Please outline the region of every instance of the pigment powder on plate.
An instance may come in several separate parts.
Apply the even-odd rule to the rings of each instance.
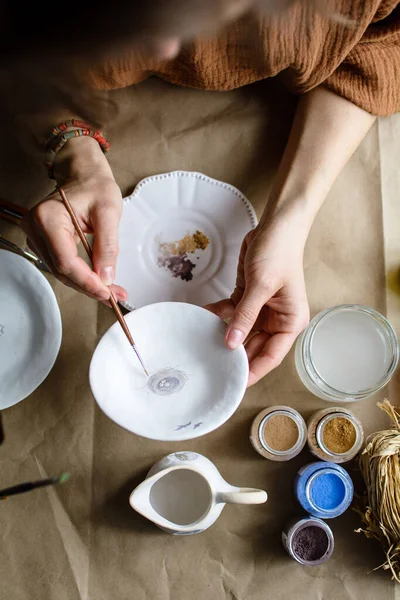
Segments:
[[[348,452],[354,445],[356,441],[356,431],[352,422],[344,417],[335,417],[326,424],[323,431],[323,442],[328,450],[336,454],[342,454]]]
[[[299,430],[297,424],[290,416],[280,414],[278,415],[272,415],[266,422],[263,431],[264,442],[273,450],[284,452],[290,450],[297,442],[299,435]]]
[[[189,259],[187,254],[193,254],[197,251],[202,251],[206,250],[210,243],[209,239],[205,234],[198,230],[191,234],[187,234],[179,240],[172,242],[163,242],[159,243],[159,255],[157,261],[158,266],[169,270],[174,278],[179,278],[184,281],[191,281],[193,278],[193,270],[197,265]]]
[[[333,473],[323,473],[325,474],[318,475],[312,485],[311,495],[314,505],[323,510],[333,510],[342,504],[346,495],[346,489],[344,484],[340,477]]]
[[[323,557],[328,549],[329,543],[326,532],[322,528],[315,526],[308,526],[299,530],[295,535],[293,542],[293,552],[302,560],[312,562],[317,560]]]

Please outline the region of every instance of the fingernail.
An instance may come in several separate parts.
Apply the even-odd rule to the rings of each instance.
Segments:
[[[243,332],[237,329],[231,329],[228,333],[227,340],[227,344],[229,348],[234,349],[238,348],[243,342],[244,340],[244,336]]]
[[[104,267],[100,268],[99,272],[99,276],[102,281],[104,285],[109,286],[113,284],[115,275],[114,270],[114,268],[110,266],[106,267]]]

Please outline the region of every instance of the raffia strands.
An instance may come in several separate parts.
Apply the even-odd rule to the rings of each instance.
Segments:
[[[373,434],[367,438],[366,446],[360,457],[360,467],[366,488],[363,510],[358,511],[361,515],[364,526],[356,530],[380,541],[386,556],[385,562],[377,568],[390,569],[394,579],[400,584],[400,407],[393,407],[387,399],[382,403],[378,403],[378,407],[385,411],[393,421],[390,429]]]

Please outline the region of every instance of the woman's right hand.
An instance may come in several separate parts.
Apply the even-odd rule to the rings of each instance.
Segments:
[[[28,238],[28,244],[37,255],[46,263],[53,274],[61,281],[70,287],[107,304],[110,294],[108,286],[113,284],[118,250],[118,227],[122,209],[122,199],[120,189],[115,181],[110,167],[97,142],[91,138],[82,138],[71,139],[58,155],[55,173],[58,184],[62,186],[72,206],[83,231],[94,235],[93,254],[93,271],[78,254],[77,246],[79,240],[70,217],[61,200],[59,193],[55,192],[37,205],[23,218],[22,227]],[[119,301],[127,300],[127,293],[121,286],[112,285],[112,290]]]

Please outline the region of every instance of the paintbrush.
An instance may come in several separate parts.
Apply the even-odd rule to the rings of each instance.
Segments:
[[[127,324],[120,309],[117,301],[113,293],[110,288],[110,296],[109,301],[124,332],[138,359],[146,375],[150,376],[146,369],[130,332]],[[62,201],[70,216],[76,231],[81,241],[90,260],[92,261],[92,250],[82,229],[78,221],[74,211],[63,189],[62,188],[58,188]]]
[[[20,225],[21,220],[28,211],[25,207],[13,204],[1,198],[0,199],[0,218],[8,221],[17,225]]]
[[[0,490],[0,500],[4,500],[8,497],[13,495],[17,495],[23,493],[42,487],[48,486],[55,485],[59,483],[65,483],[69,478],[69,473],[62,473],[61,475],[46,479],[42,479],[34,482],[27,482],[20,484],[7,488]]]
[[[31,262],[38,268],[43,271],[50,272],[49,268],[45,264],[45,263],[38,258],[35,254],[18,246],[10,241],[6,239],[0,234],[0,247],[5,248],[9,250],[18,255],[22,256]]]

